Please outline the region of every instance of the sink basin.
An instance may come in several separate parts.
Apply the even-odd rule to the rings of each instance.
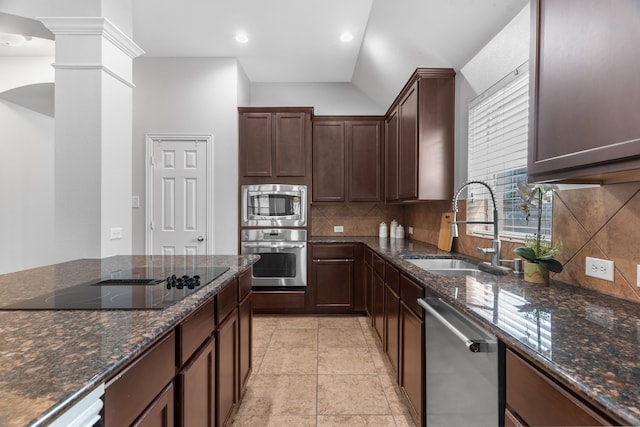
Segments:
[[[477,265],[465,260],[453,258],[417,258],[419,259],[406,258],[405,260],[433,274],[443,275],[448,276],[477,275],[481,273]]]

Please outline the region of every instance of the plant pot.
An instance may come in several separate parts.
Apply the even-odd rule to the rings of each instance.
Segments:
[[[524,261],[524,280],[528,282],[535,283],[545,284],[549,283],[549,272],[542,264]]]

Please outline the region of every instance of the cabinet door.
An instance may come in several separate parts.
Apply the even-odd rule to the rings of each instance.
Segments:
[[[569,179],[591,175],[597,178],[602,174],[635,169],[636,180],[640,174],[640,121],[637,116],[640,109],[640,55],[640,17],[637,0],[622,0],[607,2],[596,0],[570,0],[560,1],[538,0],[532,2],[533,21],[532,30],[533,51],[530,81],[531,105],[528,172],[532,180]],[[625,175],[616,177],[624,180]]]
[[[317,308],[353,308],[354,297],[353,293],[354,281],[354,259],[314,259],[312,267],[313,269],[313,278],[315,290],[315,304]]]
[[[313,125],[313,140],[312,144],[313,148],[313,202],[342,202],[346,201],[345,189],[345,176],[346,156],[345,135],[344,130],[345,126],[344,122],[332,121],[325,122],[315,122]]]
[[[410,412],[417,425],[423,425],[422,422],[424,402],[425,378],[424,365],[425,361],[424,356],[424,322],[402,302],[400,306],[400,311],[401,315],[400,320],[401,347],[400,358],[400,385],[408,401]]]
[[[418,81],[410,89],[406,95],[399,103],[399,121],[398,164],[398,198],[401,200],[416,199],[418,195],[417,186],[418,160]]]
[[[367,315],[372,319],[372,290],[373,272],[373,268],[371,264],[365,262],[364,269],[364,294],[365,310]]]
[[[223,426],[229,419],[234,409],[237,399],[237,395],[238,391],[237,387],[238,379],[237,360],[238,350],[238,312],[236,308],[219,327],[217,332],[216,349],[216,388],[217,402],[216,413],[218,426]]]
[[[273,173],[272,166],[272,113],[257,113],[244,113],[240,114],[239,145],[240,175],[247,177],[271,177]]]
[[[390,113],[385,125],[386,136],[385,141],[386,159],[385,168],[386,186],[385,197],[388,202],[398,201],[398,115],[397,107]]]
[[[306,160],[307,156],[306,137],[306,127],[307,115],[304,113],[292,113],[275,113],[275,175],[279,177],[304,177],[306,174]]]
[[[182,426],[207,427],[213,427],[215,424],[215,340],[212,336],[206,343],[188,365],[183,368],[178,375],[179,392],[179,416]]]
[[[240,304],[238,310],[239,332],[239,398],[242,398],[252,369],[252,296],[248,295]]]
[[[164,390],[151,404],[145,411],[132,425],[134,427],[174,427],[174,389],[173,384],[169,384]]]
[[[385,284],[384,318],[386,335],[384,345],[385,351],[396,373],[398,372],[399,360],[399,334],[400,312],[400,297],[392,288],[392,287]]]
[[[383,169],[381,127],[382,129],[382,121],[346,121],[347,146],[349,151],[348,162],[348,201],[353,202],[383,202]]]
[[[381,343],[384,342],[384,281],[374,270],[373,274],[372,291],[372,307],[373,317],[372,315],[373,326]]]

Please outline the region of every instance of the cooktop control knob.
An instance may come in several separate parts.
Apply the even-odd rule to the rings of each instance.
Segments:
[[[184,275],[178,278],[175,274],[166,278],[166,285],[167,289],[175,288],[178,289],[183,289],[185,286],[189,289],[193,289],[201,284],[199,275],[195,275],[192,277],[188,275]]]

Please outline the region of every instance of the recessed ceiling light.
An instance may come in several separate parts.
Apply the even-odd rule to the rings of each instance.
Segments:
[[[243,44],[248,43],[249,39],[248,35],[244,33],[237,33],[235,36],[236,43],[237,42]]]
[[[353,34],[349,32],[345,32],[340,35],[340,41],[344,42],[345,43],[351,42],[353,39]]]
[[[3,45],[13,47],[19,47],[23,45],[30,40],[31,40],[31,36],[25,36],[17,34],[0,33],[0,44]]]

